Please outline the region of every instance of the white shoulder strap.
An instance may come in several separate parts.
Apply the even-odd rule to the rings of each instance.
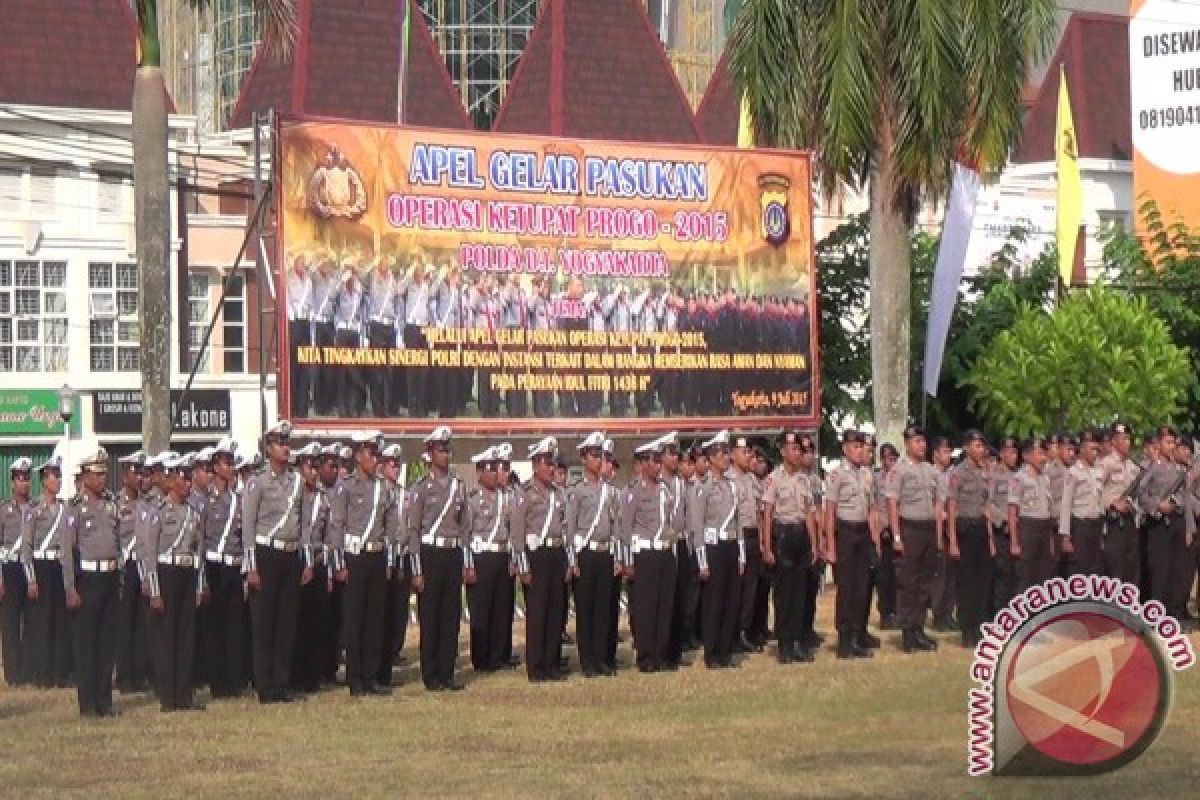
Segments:
[[[608,493],[608,485],[605,481],[602,485],[602,491],[598,507],[594,518],[584,539],[584,547],[588,546],[598,526],[599,521],[605,509]]]
[[[487,541],[489,545],[493,543],[498,532],[502,520],[505,507],[506,497],[506,493],[498,490],[498,494],[496,517],[491,531]]]
[[[457,491],[458,482],[456,477],[452,477],[450,483],[448,495],[445,503],[441,511],[426,536],[430,538],[436,537],[454,499]]]
[[[64,504],[58,500],[58,511],[54,521],[46,536],[41,543],[38,549],[38,553],[44,553],[49,546],[58,529],[61,522],[64,511]]]
[[[380,478],[376,478],[373,496],[373,502],[371,514],[365,528],[360,535],[363,541],[368,537],[373,528],[378,511],[381,489],[383,482]],[[319,504],[319,495],[317,501]],[[315,511],[314,513],[314,521],[315,519]]]
[[[550,524],[556,505],[556,493],[551,489],[550,496],[550,501],[547,510],[546,516],[539,539],[539,547],[544,545],[549,533]]]
[[[293,490],[288,505],[280,519],[268,534],[266,538],[273,539],[281,531],[289,516],[299,494],[301,481],[298,475],[294,475],[294,483]]]
[[[217,546],[217,554],[224,555],[225,548],[234,520],[237,495],[230,489],[230,501],[228,518],[221,537]]]

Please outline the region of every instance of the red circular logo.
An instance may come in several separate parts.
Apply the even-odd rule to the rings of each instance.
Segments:
[[[1165,714],[1165,686],[1159,657],[1143,636],[1115,617],[1090,611],[1070,611],[1047,620],[1022,641],[1009,663],[1005,686],[1012,720],[1028,744],[1049,758],[1064,764],[1093,767],[1141,752],[1155,736]]]

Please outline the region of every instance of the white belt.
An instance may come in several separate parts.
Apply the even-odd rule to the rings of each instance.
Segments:
[[[255,539],[256,544],[276,550],[287,552],[293,552],[297,550],[299,546],[297,542],[289,541],[283,541],[264,536],[257,536]]]
[[[421,540],[422,544],[428,545],[440,548],[456,548],[460,546],[458,537],[436,537],[424,536]]]
[[[305,314],[298,314],[293,317],[289,317],[289,321],[296,322],[305,322],[309,321],[309,315]]]
[[[363,553],[377,553],[383,551],[385,547],[385,543],[381,541],[364,541],[362,537],[346,536],[345,549],[350,555],[359,555]]]
[[[337,323],[336,326],[337,330],[342,331],[356,331],[359,327],[359,323]]]
[[[158,563],[163,565],[192,568],[199,566],[197,557],[191,554],[185,554],[173,555],[165,554],[158,556]]]
[[[575,547],[577,551],[586,549],[597,552],[608,552],[611,544],[607,541],[601,542],[593,541],[585,543],[585,536],[574,536]]]
[[[540,546],[541,548],[552,547],[563,547],[565,543],[563,536],[547,536],[541,541]]]
[[[59,552],[57,548],[51,548],[44,551],[34,552],[34,558],[38,560],[44,560],[51,561],[58,560],[59,556]]]
[[[226,566],[240,566],[244,557],[238,554],[229,554],[223,555],[216,551],[206,551],[206,560],[209,562],[219,564]]]
[[[4,562],[9,560],[10,555],[19,555],[16,550],[11,551],[6,547],[0,547],[0,562]]]
[[[472,550],[476,553],[505,553],[509,552],[509,546],[507,542],[500,542],[490,543],[477,541],[472,543]]]
[[[369,322],[377,324],[390,325],[394,325],[394,319],[385,318],[381,315],[377,315],[370,317]]]
[[[110,559],[108,560],[81,560],[79,563],[80,568],[83,572],[94,573],[111,573],[115,572],[120,568],[117,559]]]
[[[648,539],[634,539],[633,548],[635,552],[642,550],[647,550],[664,551],[672,549],[673,543],[668,541]]]

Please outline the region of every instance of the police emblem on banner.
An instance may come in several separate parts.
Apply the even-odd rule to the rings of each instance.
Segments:
[[[767,242],[774,246],[779,246],[786,242],[790,235],[790,215],[788,204],[790,181],[786,176],[775,174],[767,174],[759,177],[758,182],[760,190],[761,219],[762,235]]]

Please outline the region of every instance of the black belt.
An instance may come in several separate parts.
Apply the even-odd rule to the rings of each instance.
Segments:
[[[987,521],[985,517],[964,517],[958,516],[955,523],[959,526],[984,526]]]
[[[901,517],[901,522],[906,526],[917,526],[935,528],[936,526],[936,521],[932,519],[910,519]]]
[[[743,533],[746,538],[752,536],[757,537],[759,534],[759,528],[755,527],[743,527]]]

